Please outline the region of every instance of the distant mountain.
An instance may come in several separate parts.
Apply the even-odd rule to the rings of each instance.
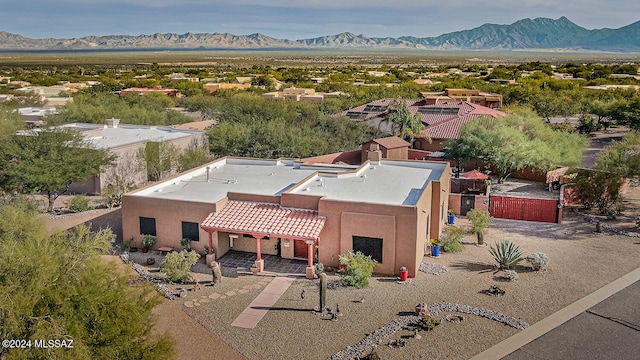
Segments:
[[[312,49],[317,48],[404,48],[444,50],[503,50],[526,49],[560,49],[614,51],[631,52],[640,51],[640,21],[617,29],[601,29],[589,30],[579,26],[563,16],[558,19],[541,18],[520,20],[509,25],[485,24],[473,29],[449,33],[434,37],[419,38],[410,36],[377,38],[371,38],[364,35],[356,35],[348,32],[308,39],[297,40],[279,39],[258,33],[247,35],[237,35],[226,33],[193,33],[177,34],[171,33],[133,36],[129,35],[87,36],[82,38],[62,39],[49,38],[43,39],[33,39],[6,32],[0,32],[0,49],[11,50],[59,50],[106,49],[138,49],[173,48],[177,49],[210,48],[239,48],[243,49],[272,48]]]

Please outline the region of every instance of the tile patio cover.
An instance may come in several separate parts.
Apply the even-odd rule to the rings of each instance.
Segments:
[[[278,237],[317,240],[327,218],[318,215],[317,211],[297,208],[284,208],[278,204],[241,201],[229,201],[220,212],[210,214],[201,224],[202,229],[212,229],[216,231],[235,232],[247,234],[260,234]]]

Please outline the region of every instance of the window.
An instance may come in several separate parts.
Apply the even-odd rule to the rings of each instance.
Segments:
[[[430,224],[430,215],[428,215],[426,221],[426,237],[429,241]]]
[[[361,236],[353,236],[353,251],[355,252],[359,251],[365,255],[370,256],[379,263],[382,263],[383,242],[383,238],[376,238]]]
[[[155,218],[139,217],[140,227],[140,234],[145,235],[149,235],[156,236],[156,223]]]
[[[192,241],[199,241],[199,224],[194,222],[188,222],[182,221],[182,239],[186,238],[191,240]]]

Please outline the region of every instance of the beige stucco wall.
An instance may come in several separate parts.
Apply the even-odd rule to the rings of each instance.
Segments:
[[[180,241],[182,237],[182,221],[193,222],[200,224],[211,212],[216,211],[216,204],[171,200],[125,195],[123,198],[122,213],[123,239],[134,239],[133,245],[140,247],[143,236],[140,231],[139,217],[156,218],[156,242],[153,247],[154,249],[165,246],[170,246],[177,250],[181,249]],[[204,246],[208,244],[208,234],[200,228],[200,240],[191,244],[192,249],[202,253]],[[215,242],[217,245],[217,234],[214,233]],[[214,243],[214,253],[217,250]]]
[[[398,206],[363,203],[354,203],[323,199],[319,202],[319,215],[326,216],[327,220],[321,233],[318,248],[319,261],[327,265],[338,266],[338,255],[346,253],[353,248],[352,236],[365,236],[383,238],[383,262],[377,265],[375,272],[389,274],[398,273],[400,266],[407,266],[410,276],[415,276],[416,266],[416,249],[415,242],[417,238],[416,225],[416,208],[408,206]]]

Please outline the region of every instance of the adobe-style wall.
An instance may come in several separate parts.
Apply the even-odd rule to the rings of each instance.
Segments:
[[[462,194],[456,193],[449,194],[448,208],[454,210],[455,214],[459,215],[461,212],[461,208]],[[473,195],[474,199],[474,209],[486,210],[487,212],[489,209],[489,197],[484,195]],[[466,196],[471,196],[470,194]]]
[[[156,242],[152,248],[156,249],[164,246],[170,246],[177,250],[181,249],[180,241],[182,237],[182,221],[192,222],[200,224],[210,213],[216,211],[216,204],[147,197],[125,195],[123,198],[122,213],[123,239],[127,240],[133,238],[134,240],[132,245],[140,247],[143,234],[140,233],[140,226],[139,217],[155,218],[156,226]],[[200,229],[199,234],[199,240],[191,243],[192,249],[202,253],[204,249],[204,245],[208,245],[209,236],[204,230]],[[214,232],[214,237],[217,244],[217,237]]]
[[[443,143],[445,139],[433,139],[429,144],[429,141],[425,139],[416,139],[416,141],[414,141],[414,145],[417,149],[421,150],[430,151],[442,151],[444,147]]]
[[[353,249],[353,236],[362,236],[383,238],[383,255],[382,262],[377,265],[374,272],[385,274],[396,274],[401,266],[407,266],[410,276],[414,276],[417,269],[415,261],[416,257],[416,207],[363,203],[352,203],[325,199],[321,199],[319,205],[319,215],[328,217],[321,233],[318,248],[319,261],[327,265],[338,266],[338,255],[346,253]]]

